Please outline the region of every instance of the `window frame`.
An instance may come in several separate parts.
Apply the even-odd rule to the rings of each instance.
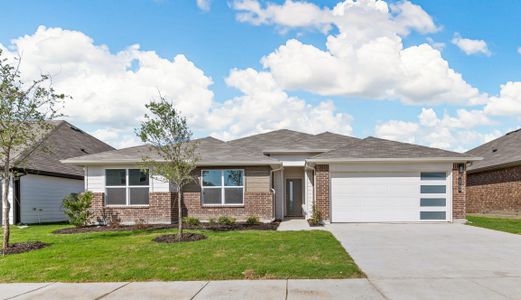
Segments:
[[[142,170],[138,168],[119,168],[116,167],[112,168],[104,168],[105,174],[104,173],[105,181],[105,195],[107,195],[107,189],[114,189],[118,188],[121,189],[125,189],[125,204],[108,204],[106,196],[104,200],[105,207],[148,207],[150,204],[150,195],[148,200],[149,204],[130,204],[130,188],[139,188],[148,189],[148,194],[150,194],[151,182],[151,176],[147,173],[148,179],[148,185],[130,185],[130,170]],[[113,186],[107,185],[107,170],[125,170],[125,185]]]
[[[223,206],[240,207],[244,206],[245,194],[246,182],[245,169],[235,168],[226,168],[222,169],[216,168],[218,169],[201,169],[200,174],[200,184],[201,190],[200,197],[201,205],[204,206],[221,207]],[[221,175],[221,186],[204,186],[204,182],[203,173],[206,171],[220,171]],[[241,171],[242,175],[241,179],[242,183],[242,186],[225,186],[224,175],[225,171]],[[221,203],[205,203],[203,197],[204,189],[221,189]],[[234,189],[242,188],[242,203],[226,203],[225,192],[226,188],[231,189],[236,188]]]

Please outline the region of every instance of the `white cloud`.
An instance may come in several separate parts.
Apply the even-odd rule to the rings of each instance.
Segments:
[[[226,79],[228,85],[241,91],[243,95],[226,101],[220,106],[214,109],[211,123],[224,130],[211,132],[213,136],[225,139],[283,128],[288,128],[313,133],[317,133],[329,130],[335,132],[347,134],[352,134],[352,129],[350,125],[352,118],[349,114],[335,112],[335,107],[332,101],[324,101],[316,105],[311,105],[299,98],[290,96],[280,88],[269,72],[261,72],[251,69],[240,70],[234,69]]]
[[[412,31],[423,33],[434,32],[438,30],[432,19],[421,7],[405,1],[388,6],[386,2],[377,0],[344,1],[339,3],[332,9],[324,8],[305,2],[287,1],[280,5],[271,3],[264,7],[256,0],[242,0],[233,2],[233,7],[239,11],[237,16],[240,21],[251,23],[255,25],[272,24],[286,28],[313,28],[324,29],[325,24],[338,27],[339,33],[327,36],[326,50],[291,39],[261,60],[263,67],[272,73],[277,83],[286,90],[303,90],[325,96],[356,96],[373,99],[398,99],[405,103],[455,103],[472,104],[483,103],[485,96],[462,79],[462,75],[451,69],[447,61],[443,59],[439,50],[428,44],[424,44],[404,48],[402,38]],[[291,17],[298,15],[307,16],[299,20]]]
[[[88,125],[96,136],[119,148],[139,144],[133,132],[145,112],[145,104],[158,97],[158,92],[173,102],[187,118],[193,130],[203,134],[211,132],[220,137],[229,138],[273,129],[288,128],[311,132],[330,130],[351,134],[351,116],[335,112],[335,107],[331,101],[325,101],[313,106],[301,99],[289,96],[274,80],[271,74],[252,70],[233,70],[225,81],[230,87],[239,89],[244,95],[220,103],[215,101],[210,86],[213,80],[183,55],[177,55],[171,61],[161,57],[154,52],[141,50],[137,44],[113,54],[107,46],[95,44],[91,38],[81,32],[40,26],[35,33],[13,40],[9,47],[0,46],[11,58],[20,53],[22,57],[21,71],[25,82],[35,78],[41,73],[51,73],[55,89],[73,97],[64,110],[74,124]]]
[[[211,4],[212,0],[196,0],[196,3],[199,8],[204,11],[209,11],[211,7]]]
[[[521,82],[514,82],[510,81],[505,84],[501,85],[500,92],[498,96],[491,97],[484,109],[486,113],[491,115],[510,116],[521,116]]]
[[[469,55],[478,54],[482,54],[486,56],[491,56],[491,52],[488,48],[487,43],[483,40],[479,40],[464,38],[456,32],[451,42],[455,45],[466,54]]]
[[[517,51],[520,55],[521,53],[521,47],[518,47]]]
[[[379,124],[375,126],[375,134],[380,137],[399,141],[423,144],[428,146],[459,151],[467,150],[471,147],[488,141],[500,135],[499,131],[495,130],[491,132],[485,133],[476,130],[477,127],[494,125],[495,123],[487,117],[483,111],[479,110],[469,110],[461,109],[457,110],[456,115],[452,116],[446,113],[440,118],[434,110],[430,108],[423,108],[421,112],[418,116],[418,122],[409,122],[392,120]]]
[[[431,37],[427,37],[426,39],[427,43],[433,47],[433,48],[438,50],[441,51],[446,47],[446,44],[442,42],[438,42],[434,41]]]

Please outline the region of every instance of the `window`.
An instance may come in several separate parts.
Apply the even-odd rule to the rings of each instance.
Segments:
[[[441,194],[445,194],[446,192],[446,186],[444,185],[421,185],[421,193],[424,194],[428,193]]]
[[[446,199],[444,198],[421,198],[420,201],[420,206],[425,207],[445,207],[446,205]]]
[[[420,219],[423,220],[445,220],[446,218],[446,212],[444,211],[424,211],[420,212]]]
[[[445,172],[422,172],[421,175],[421,180],[446,180],[446,176],[447,176]]]
[[[106,205],[149,205],[149,177],[147,173],[139,169],[105,169],[106,181]]]
[[[201,180],[202,186],[202,203],[205,205],[242,205],[244,198],[244,170],[232,169],[220,170],[222,169],[217,169],[213,170],[202,170]]]

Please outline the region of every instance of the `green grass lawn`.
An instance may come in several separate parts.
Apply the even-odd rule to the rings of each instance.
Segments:
[[[521,219],[501,218],[495,217],[473,216],[467,216],[468,225],[486,228],[517,234],[521,234]]]
[[[37,240],[50,243],[50,247],[26,253],[0,257],[0,282],[33,282],[56,281],[71,282],[106,281],[196,280],[302,278],[355,278],[364,276],[352,259],[345,251],[339,242],[329,232],[323,231],[279,232],[275,231],[238,231],[222,232],[200,231],[209,239],[195,242],[168,244],[160,244],[150,241],[155,237],[167,233],[176,233],[173,229],[165,230],[89,233],[66,235],[55,235],[50,232],[68,225],[40,225],[22,229],[12,227],[12,242],[30,241]]]

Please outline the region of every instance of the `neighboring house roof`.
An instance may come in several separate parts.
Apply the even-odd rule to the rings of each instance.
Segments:
[[[397,160],[401,161],[406,160],[439,161],[447,160],[448,161],[462,161],[478,159],[460,153],[434,148],[412,144],[399,142],[373,137],[369,137],[362,140],[352,142],[338,149],[323,153],[308,159],[309,162],[346,161],[390,161]]]
[[[82,167],[71,165],[66,165],[60,162],[61,160],[91,153],[103,152],[114,148],[107,144],[84,132],[65,121],[60,120],[58,121],[48,121],[52,126],[47,130],[41,132],[40,136],[31,147],[19,151],[17,159],[17,169],[25,170],[29,172],[57,174],[69,176],[83,177],[84,172]]]
[[[471,172],[474,172],[482,170],[487,170],[517,165],[521,165],[521,129],[519,129],[508,133],[503,136],[489,142],[466,152],[469,155],[484,157],[482,161],[473,162],[471,166],[467,169]]]
[[[256,165],[260,164],[271,165],[276,165],[280,163],[276,160],[263,155],[249,152],[238,147],[231,146],[220,140],[210,137],[205,138],[193,140],[194,143],[198,143],[198,148],[197,150],[199,157],[198,165]],[[69,164],[93,164],[122,163],[134,163],[141,162],[143,157],[147,156],[153,159],[161,159],[155,150],[149,145],[142,145],[140,146],[132,147],[95,154],[82,156],[65,160],[63,162]]]

